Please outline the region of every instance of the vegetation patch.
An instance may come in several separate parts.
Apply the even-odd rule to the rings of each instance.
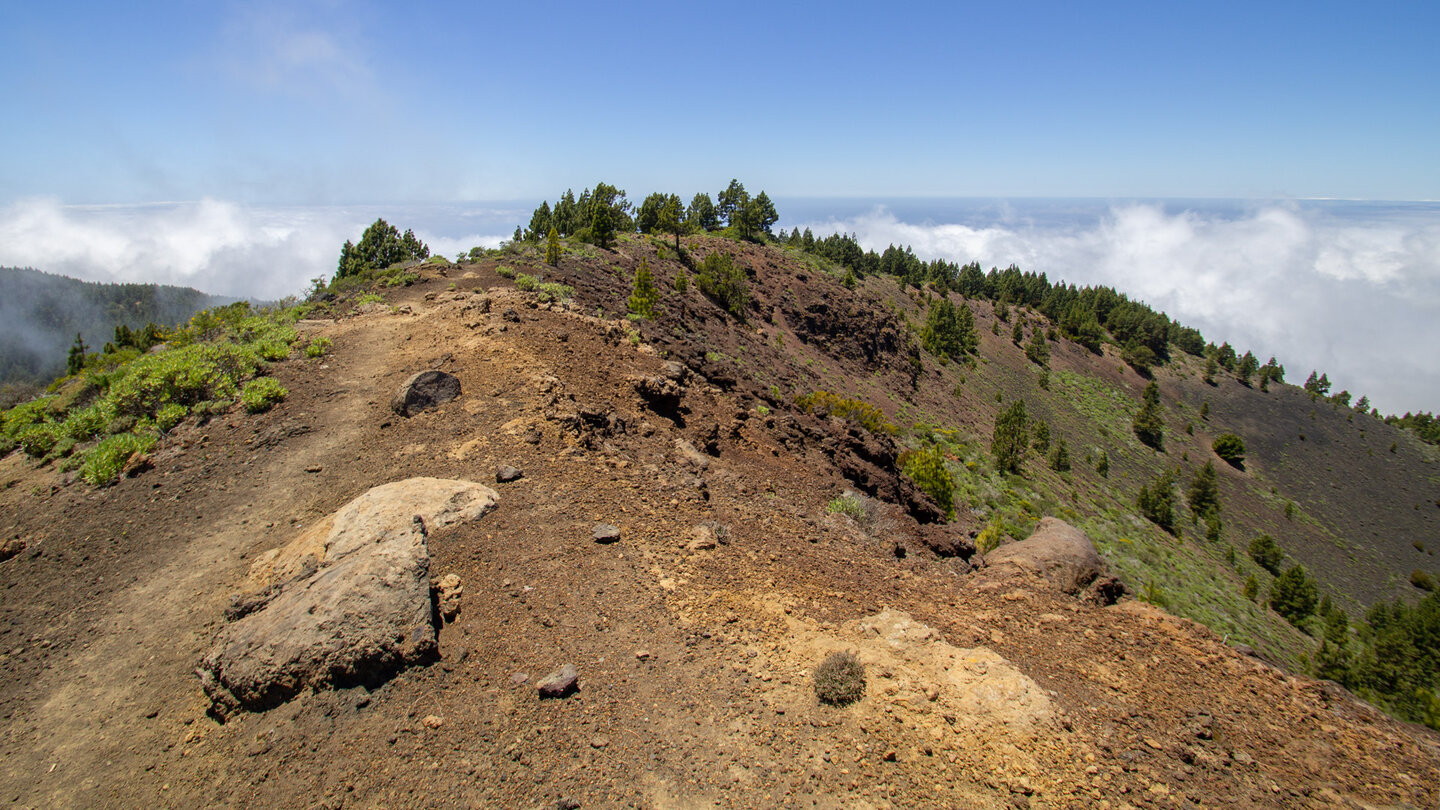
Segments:
[[[864,697],[865,683],[864,667],[855,654],[848,652],[837,652],[829,655],[816,669],[813,676],[816,695],[821,702],[837,706],[851,704]]]
[[[896,426],[890,423],[881,409],[859,399],[846,398],[822,389],[807,395],[800,395],[795,398],[795,405],[799,410],[819,416],[836,416],[853,421],[870,432],[894,435],[898,433]]]

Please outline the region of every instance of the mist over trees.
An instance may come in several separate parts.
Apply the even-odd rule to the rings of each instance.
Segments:
[[[67,356],[78,335],[91,352],[113,341],[117,326],[123,326],[128,330],[143,330],[147,324],[173,325],[185,322],[197,311],[234,302],[234,298],[213,296],[191,288],[150,284],[89,282],[27,268],[0,267],[0,384],[43,384],[66,372]]]

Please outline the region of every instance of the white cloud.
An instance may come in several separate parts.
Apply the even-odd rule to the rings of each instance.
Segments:
[[[838,231],[854,233],[864,247],[882,250],[889,244],[911,245],[918,255],[1003,267],[1012,264],[1080,285],[1110,285],[1202,330],[1208,339],[1279,358],[1292,378],[1301,379],[1313,368],[1327,371],[1337,387],[1368,395],[1384,411],[1440,409],[1440,368],[1434,356],[1440,333],[1440,212],[1434,207],[1370,212],[1367,208],[1276,203],[1233,212],[1168,211],[1154,203],[1114,206],[1092,221],[1036,225],[1013,212],[997,225],[908,224],[882,208],[852,219],[809,224],[818,235]]]
[[[0,209],[0,266],[23,266],[91,281],[159,283],[194,287],[207,293],[272,300],[303,292],[313,277],[334,273],[341,245],[347,240],[358,240],[366,227],[381,216],[401,229],[412,227],[435,253],[450,258],[475,246],[494,247],[509,236],[498,229],[517,219],[517,212],[506,208],[398,207],[247,206],[220,200],[128,206],[67,206],[52,198],[22,200]]]
[[[333,271],[340,245],[363,230],[365,220],[341,208],[257,209],[215,200],[135,206],[65,206],[53,198],[19,201],[0,209],[0,265],[24,266],[92,281],[119,282],[151,282],[194,287],[213,294],[274,299],[302,292],[309,278]]]

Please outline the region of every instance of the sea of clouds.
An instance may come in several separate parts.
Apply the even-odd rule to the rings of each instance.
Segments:
[[[1207,339],[1254,351],[1263,363],[1272,354],[1285,365],[1289,382],[1300,382],[1313,369],[1327,372],[1338,390],[1367,395],[1384,412],[1435,410],[1440,403],[1440,204],[1303,203],[1299,202],[1182,206],[1162,202],[1080,205],[1067,204],[1060,215],[1053,203],[977,207],[971,224],[906,220],[886,206],[842,218],[823,218],[797,224],[818,233],[851,232],[864,247],[882,250],[889,244],[908,245],[922,258],[941,257],[962,263],[977,259],[985,269],[1012,264],[1080,285],[1110,285],[1202,331]]]
[[[1207,339],[1280,359],[1294,383],[1314,369],[1326,371],[1339,389],[1367,395],[1384,412],[1435,410],[1440,402],[1440,205],[1321,202],[1232,203],[1036,201],[846,203],[778,200],[785,227],[809,227],[818,234],[852,232],[864,247],[882,250],[889,244],[910,245],[918,256],[1045,272],[1052,281],[1110,285],[1202,330]],[[377,216],[414,231],[438,254],[451,257],[476,245],[494,247],[530,216],[524,204],[315,207],[247,206],[219,200],[120,206],[72,206],[53,199],[29,199],[0,207],[0,265],[29,267],[90,280],[153,282],[189,286],[214,294],[270,300],[302,293],[311,279],[333,272],[341,243],[356,239]]]

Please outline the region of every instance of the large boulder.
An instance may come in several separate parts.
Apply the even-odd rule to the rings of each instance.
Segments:
[[[283,548],[266,553],[253,565],[244,590],[226,616],[232,621],[223,628],[197,671],[215,714],[222,718],[239,709],[264,710],[285,702],[303,690],[376,683],[404,667],[434,658],[437,648],[431,597],[427,531],[478,519],[499,501],[494,490],[468,481],[416,478],[376,487],[358,497]]]
[[[429,409],[456,398],[462,393],[459,379],[448,373],[436,370],[429,370],[417,373],[411,377],[400,387],[391,403],[392,410],[399,415],[408,417],[418,412]]]
[[[1001,546],[983,556],[987,569],[1007,569],[1036,575],[1066,593],[1078,595],[1085,593],[1106,604],[1112,604],[1124,591],[1124,586],[1109,574],[1107,565],[1084,532],[1056,518],[1044,517],[1033,534],[1025,540]]]

